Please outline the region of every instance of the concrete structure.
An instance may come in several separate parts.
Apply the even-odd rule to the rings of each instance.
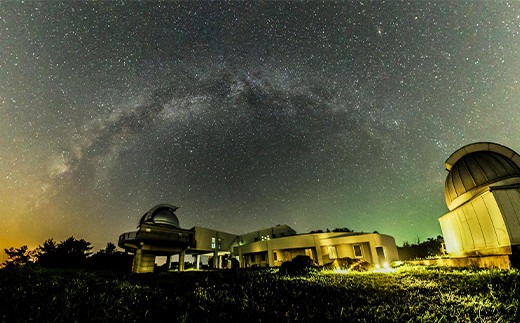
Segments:
[[[134,260],[132,268],[133,272],[139,273],[154,272],[155,256],[167,256],[168,264],[172,254],[179,254],[179,258],[184,258],[186,250],[195,246],[195,238],[193,230],[185,230],[180,228],[178,219],[174,212],[177,210],[177,207],[167,204],[161,204],[156,206],[142,216],[139,222],[138,231],[134,232],[128,232],[120,235],[118,245],[126,250],[134,253]],[[181,271],[185,261],[179,262]]]
[[[178,219],[174,213],[177,207],[167,204],[160,204],[142,216],[138,227],[138,231],[125,233],[119,237],[119,246],[134,254],[133,273],[154,272],[155,256],[167,256],[167,266],[169,267],[171,255],[179,254],[179,270],[184,270],[184,260],[186,254],[193,255],[196,269],[200,268],[200,256],[206,255],[211,257],[211,268],[225,268],[231,266],[231,260],[235,259],[243,267],[270,267],[279,266],[285,261],[289,261],[298,255],[308,255],[317,264],[321,266],[331,263],[336,259],[345,257],[361,259],[377,265],[383,265],[398,259],[397,247],[392,236],[375,233],[332,232],[327,233],[297,234],[293,229],[286,225],[280,225],[243,234],[237,235],[196,226],[188,230],[180,228]]]
[[[448,172],[445,184],[445,196],[447,205],[450,212],[443,216],[439,220],[444,237],[447,251],[453,263],[490,267],[508,268],[504,256],[516,263],[520,244],[520,155],[508,148],[497,144],[484,142],[471,144],[463,147],[452,154],[446,161],[446,168]]]
[[[375,233],[331,232],[327,233],[321,233],[303,234],[276,238],[253,242],[237,247],[235,252],[239,257],[241,267],[260,266],[262,267],[267,266],[271,267],[280,266],[283,262],[288,261],[299,255],[308,255],[317,265],[322,266],[328,264],[339,258],[344,258],[361,259],[374,264],[383,266],[385,263],[389,264],[393,261],[398,260],[397,248],[393,237],[386,235]]]

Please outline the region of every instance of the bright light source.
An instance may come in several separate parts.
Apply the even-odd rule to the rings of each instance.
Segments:
[[[395,264],[397,266],[399,266],[403,263],[400,261],[396,261]]]
[[[385,262],[383,265],[383,267],[388,269],[389,268],[389,264]]]
[[[380,269],[380,265],[378,264],[376,264],[376,269]]]

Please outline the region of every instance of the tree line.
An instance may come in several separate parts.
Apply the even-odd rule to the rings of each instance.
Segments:
[[[402,247],[398,247],[398,252],[400,260],[405,260],[422,259],[443,256],[445,255],[444,242],[443,237],[439,235],[435,238],[428,238],[427,240],[422,242],[418,239],[416,244],[411,244],[406,241],[404,242]]]
[[[124,252],[116,250],[116,246],[112,243],[108,242],[106,248],[94,253],[91,252],[92,247],[90,242],[83,239],[77,239],[72,236],[62,241],[57,242],[52,238],[47,240],[35,249],[31,250],[25,245],[19,248],[12,247],[4,250],[8,258],[4,263],[0,264],[0,268],[5,268],[25,265],[30,264],[34,264],[49,268],[82,269],[98,269],[105,270],[126,271],[130,270],[132,260],[132,256]]]

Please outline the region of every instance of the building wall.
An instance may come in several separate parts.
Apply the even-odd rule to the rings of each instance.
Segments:
[[[511,244],[505,222],[497,202],[494,195],[491,191],[487,191],[472,200],[451,211],[439,219],[445,242],[447,252],[453,257],[458,257],[474,255],[482,255],[499,254],[507,251]],[[503,200],[503,208],[506,205],[504,195],[499,193]]]
[[[196,247],[190,251],[203,251],[210,252],[216,250],[218,250],[230,252],[233,246],[237,241],[238,236],[236,235],[215,230],[199,227],[194,227],[196,244]],[[215,238],[215,247],[212,246],[212,238]]]
[[[298,255],[307,255],[319,265],[324,265],[332,262],[338,258],[356,258],[354,251],[354,246],[359,245],[362,253],[360,258],[371,263],[382,265],[384,261],[389,263],[398,259],[397,248],[393,237],[379,234],[341,233],[318,233],[314,234],[305,234],[254,242],[237,247],[242,267],[257,266],[280,266],[283,262],[291,260]],[[384,251],[385,259],[381,261],[377,256],[376,247],[382,247]]]
[[[492,193],[496,201],[504,220],[510,240],[511,245],[520,245],[520,187],[510,187],[508,188],[493,188]]]
[[[292,228],[287,225],[276,225],[278,226],[263,229],[243,234],[239,236],[239,243],[242,245],[252,243],[252,242],[263,241],[271,239],[278,238],[286,236],[294,235],[297,233]]]

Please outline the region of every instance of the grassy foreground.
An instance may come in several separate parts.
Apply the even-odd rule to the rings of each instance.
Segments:
[[[443,268],[402,267],[391,273],[350,273],[316,272],[304,277],[291,277],[279,275],[275,269],[258,271],[237,271],[177,272],[141,275],[100,273],[42,269],[35,266],[0,270],[0,322],[38,321],[89,322],[139,321],[170,322],[242,321],[246,322],[259,321],[277,322],[292,321],[386,321],[439,322],[464,321],[509,322],[519,321],[520,273],[516,270],[505,271],[495,270],[459,270]]]

